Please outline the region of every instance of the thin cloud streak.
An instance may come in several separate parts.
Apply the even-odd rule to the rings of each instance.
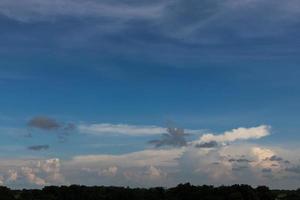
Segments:
[[[104,17],[109,18],[120,20],[125,20],[137,18],[154,19],[161,15],[160,14],[165,6],[164,2],[155,3],[133,4],[128,4],[122,3],[115,1],[99,1],[91,0],[93,1],[71,0],[52,1],[42,0],[33,0],[18,2],[20,1],[14,1],[4,0],[0,2],[0,13],[5,16],[22,22],[49,21],[54,21],[59,17],[64,17],[87,18],[91,17],[98,18]]]
[[[30,146],[29,145],[28,150],[37,151],[47,150],[51,147],[48,145],[33,145],[35,146]]]
[[[87,134],[98,135],[113,134],[117,134],[135,136],[141,136],[160,135],[166,133],[167,133],[168,129],[163,127],[151,125],[140,125],[120,124],[101,123],[99,124],[82,124],[78,125],[78,129],[80,133]],[[193,130],[189,129],[185,131],[189,134],[199,134],[203,132],[203,130]]]

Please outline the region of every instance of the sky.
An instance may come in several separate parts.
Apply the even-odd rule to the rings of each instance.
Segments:
[[[255,186],[264,184],[272,188],[298,188],[300,184],[300,150],[299,146],[300,92],[300,57],[300,3],[296,0],[155,0],[151,1],[139,0],[0,0],[0,11],[0,184],[13,188],[41,188],[48,185],[111,185],[137,187],[148,187],[157,186],[170,187],[185,182],[196,184],[228,185],[237,183]]]

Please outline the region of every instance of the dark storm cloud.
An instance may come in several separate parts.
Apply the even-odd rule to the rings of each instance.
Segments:
[[[28,127],[33,128],[35,128],[49,131],[53,130],[57,130],[57,129],[61,128],[61,124],[59,123],[54,119],[48,117],[42,116],[37,116],[39,117],[35,117],[29,120],[28,124],[27,122]]]
[[[67,131],[65,132],[73,131],[76,129],[76,125],[72,123],[67,123],[59,122],[55,119],[45,116],[39,116],[31,118],[27,124],[28,128],[38,129],[46,131]]]
[[[215,141],[211,141],[209,142],[208,142],[197,144],[194,146],[197,148],[213,148],[218,147],[218,143]]]
[[[36,151],[47,150],[51,147],[48,145],[35,145],[33,146],[29,146],[28,149],[31,150]]]
[[[184,133],[184,129],[178,128],[167,128],[167,131],[168,133],[163,134],[160,139],[154,140],[149,141],[150,144],[154,144],[156,148],[163,146],[171,146],[180,147],[188,145],[185,137],[189,135],[189,134]]]
[[[27,126],[29,131],[27,137],[32,137],[32,131],[35,130],[35,129],[53,133],[57,135],[60,141],[64,142],[65,140],[66,142],[66,137],[71,133],[77,129],[76,125],[72,123],[67,123],[59,122],[58,120],[45,116],[36,116],[38,117],[34,117],[28,121]]]

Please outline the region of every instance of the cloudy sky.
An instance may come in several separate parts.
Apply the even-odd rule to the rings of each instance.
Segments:
[[[300,57],[300,4],[298,0],[149,0],[0,0],[0,10],[0,184],[15,188],[40,188],[46,185],[78,184],[95,185],[114,185],[139,187],[162,186],[173,186],[183,182],[215,185],[241,183],[256,185],[265,184],[273,188],[297,188],[300,184],[300,124],[300,79]]]

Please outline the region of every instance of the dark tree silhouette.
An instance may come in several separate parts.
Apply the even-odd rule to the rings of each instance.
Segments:
[[[247,185],[242,185],[222,186],[218,187],[203,185],[205,186],[194,186],[188,183],[180,184],[176,187],[170,188],[168,189],[160,187],[152,188],[139,188],[95,186],[91,187],[77,185],[65,186],[49,186],[45,187],[41,190],[11,190],[6,187],[0,187],[0,200],[300,200],[300,190],[271,190],[265,186],[260,186],[255,189]]]

